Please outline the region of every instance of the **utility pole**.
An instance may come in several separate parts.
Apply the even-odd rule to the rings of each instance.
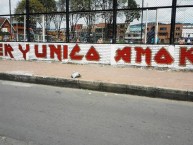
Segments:
[[[10,17],[10,27],[11,39],[12,41],[12,22],[11,9],[11,0],[9,0],[9,5]]]
[[[66,42],[69,42],[69,0],[66,0]]]
[[[148,9],[146,9],[146,17],[145,28],[144,41],[145,45],[147,42],[147,34],[148,20]],[[147,2],[147,6],[148,8],[148,4]]]
[[[42,26],[43,24],[42,30],[43,42],[45,42],[45,17],[43,13],[42,18]]]
[[[30,38],[30,32],[29,28],[31,27],[29,27],[30,21],[29,8],[29,0],[26,0],[26,25],[27,37],[27,41],[30,42],[31,41]]]
[[[112,43],[115,44],[116,42],[117,28],[117,0],[113,0],[113,38]]]
[[[141,43],[143,43],[143,26],[144,28],[143,23],[143,12],[144,4],[144,0],[142,0],[142,12],[141,25]]]
[[[159,26],[158,19],[158,9],[156,9],[156,22],[155,33],[155,37],[154,44],[157,44],[158,42],[158,38],[159,40],[158,35],[158,24]]]
[[[25,43],[26,39],[26,10],[24,10],[24,28],[23,26],[24,30],[24,37],[23,38]]]
[[[172,5],[171,21],[170,37],[170,44],[174,44],[174,41],[175,37],[174,39],[175,35],[175,29],[176,15],[176,8],[177,0],[173,0]]]

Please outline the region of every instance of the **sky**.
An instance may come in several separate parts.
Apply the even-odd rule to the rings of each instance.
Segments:
[[[177,9],[176,20],[177,22],[186,23],[193,23],[193,8],[179,8]],[[172,4],[172,0],[144,0],[144,7],[148,7],[163,6],[171,6]],[[158,22],[165,23],[170,23],[171,19],[171,9],[161,9],[157,11],[158,13]],[[9,0],[0,0],[0,7],[1,5],[0,11],[0,15],[1,15],[9,14]],[[148,15],[146,20],[146,17],[147,11],[144,11],[143,16],[144,14],[143,21],[154,22],[156,21],[156,11],[154,10],[148,10]],[[193,0],[177,0],[177,4],[180,5],[193,5]],[[11,2],[11,12],[13,15],[14,11],[14,10],[17,4],[20,0],[10,0]],[[124,17],[118,17],[117,20],[118,23],[123,23],[124,21]],[[142,7],[142,0],[136,0],[137,4],[141,6],[139,7]],[[140,20],[134,20],[132,23],[134,24],[139,23],[141,22],[141,18]],[[83,21],[80,21],[80,23],[83,23]]]
[[[172,4],[172,0],[143,0],[144,1],[144,5],[145,7],[147,6],[151,7],[158,6],[171,6]],[[9,0],[0,0],[0,5],[4,7],[1,7],[0,12],[0,14],[4,14],[9,13]],[[188,5],[193,5],[193,0],[177,0],[177,4],[180,5],[185,5],[190,4]],[[12,12],[14,12],[14,7],[15,9],[16,5],[20,0],[10,0],[12,5]],[[142,0],[136,0],[137,4],[141,6],[142,6]],[[120,1],[122,0],[117,0]],[[57,1],[59,0],[55,0]]]
[[[1,5],[0,11],[0,15],[1,15],[9,14],[9,0],[0,0],[0,7]],[[16,6],[19,1],[20,0],[10,0],[11,4],[11,13],[14,13],[14,10]]]

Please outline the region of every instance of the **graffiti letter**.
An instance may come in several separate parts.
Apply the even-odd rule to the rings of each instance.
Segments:
[[[36,45],[34,46],[35,52],[35,54],[37,58],[46,58],[47,56],[47,46],[46,45],[42,45],[42,53],[39,53],[38,49],[40,49],[38,47],[40,46]]]
[[[54,54],[56,54],[58,59],[58,60],[62,61],[61,56],[61,45],[57,45],[57,49],[54,45],[49,45],[50,49],[50,58],[54,59]]]
[[[147,65],[151,65],[151,49],[147,47],[148,48],[144,49],[141,47],[135,47],[136,53],[136,63],[141,63],[142,61],[142,55],[145,55],[145,60]]]
[[[159,64],[168,64],[166,65],[172,64],[174,60],[172,56],[170,54],[165,48],[161,48],[157,53],[154,58],[155,62],[157,62]]]
[[[70,54],[71,59],[74,60],[82,60],[83,56],[84,55],[76,55],[76,53],[80,52],[80,48],[77,43],[72,50]]]
[[[8,56],[8,53],[10,57],[13,58],[14,58],[12,54],[13,48],[9,45],[11,44],[5,44],[4,46],[5,52],[5,56]]]
[[[129,63],[131,62],[131,47],[124,47],[121,51],[119,48],[116,52],[116,56],[114,57],[116,62],[120,61],[122,58],[124,62]]]
[[[180,49],[180,65],[182,66],[186,66],[186,60],[189,60],[193,65],[193,48],[190,48],[188,51],[187,48],[183,47]]]
[[[23,56],[23,57],[26,61],[26,57],[27,51],[28,53],[30,49],[29,48],[29,44],[26,44],[26,48],[27,49],[23,50],[21,45],[19,43],[19,50],[22,52]]]
[[[65,45],[63,47],[63,57],[64,59],[68,59],[68,47],[69,46]]]
[[[86,56],[85,56],[88,61],[99,61],[100,57],[99,54],[93,46],[92,46],[87,53]]]

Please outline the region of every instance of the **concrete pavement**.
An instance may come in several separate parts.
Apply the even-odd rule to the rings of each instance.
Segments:
[[[12,138],[24,142],[19,144],[12,144],[15,145],[89,145],[170,145],[192,145],[193,141],[192,132],[193,134],[193,103],[191,102],[167,100],[168,99],[154,99],[146,97],[141,97],[133,95],[118,94],[86,90],[56,87],[45,85],[40,85],[0,80],[0,135],[7,144],[0,144],[1,145],[12,145],[6,137]]]
[[[120,67],[114,66],[94,64],[78,65],[80,64],[63,64],[59,62],[48,62],[26,61],[0,60],[0,80],[7,80],[25,82],[42,84],[58,86],[85,89],[89,89],[93,90],[110,92],[128,94],[132,94],[136,95],[154,97],[172,99],[182,100],[189,101],[193,101],[193,72],[176,71],[166,70],[157,70],[149,68]],[[78,72],[81,74],[81,78],[72,79],[70,75],[74,72]]]
[[[14,139],[12,138],[6,137],[2,136],[4,137],[0,136],[0,145],[38,145],[31,142],[26,142],[19,140]]]

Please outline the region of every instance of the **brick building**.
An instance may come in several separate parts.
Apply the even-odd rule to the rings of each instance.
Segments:
[[[159,23],[158,26],[158,33],[159,43],[164,43],[166,44],[170,42],[170,36],[171,24],[165,24]],[[181,36],[182,38],[182,34],[183,24],[176,24],[175,26],[175,30],[174,37],[175,41],[174,41],[176,44]],[[152,26],[155,26],[155,23],[150,23],[149,25],[148,23],[147,32],[149,32],[150,31]]]
[[[4,17],[0,17],[0,41],[8,41],[11,39],[11,31],[12,32],[12,37],[13,35],[15,30],[13,26],[11,27],[10,21],[9,20],[9,19]],[[12,31],[11,30],[11,28],[12,28]]]

